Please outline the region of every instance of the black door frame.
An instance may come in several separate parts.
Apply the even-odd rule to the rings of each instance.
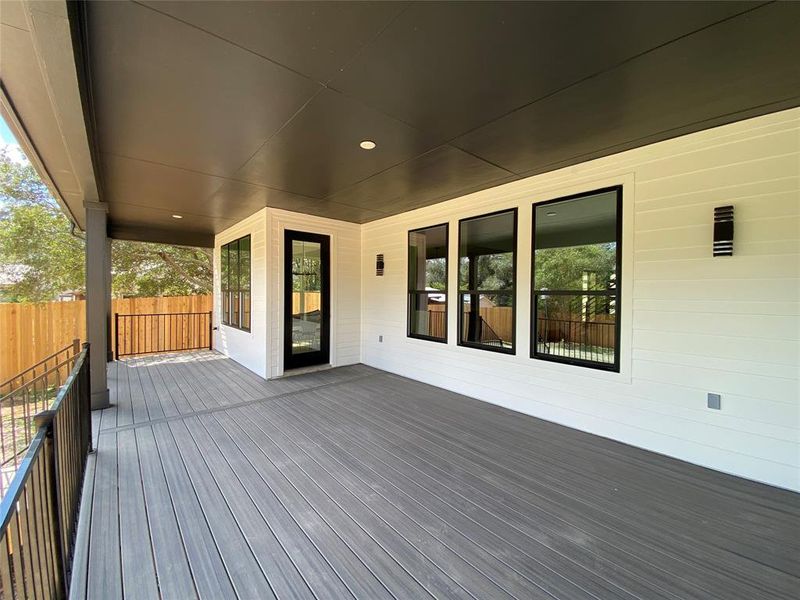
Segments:
[[[291,369],[320,364],[328,364],[330,360],[330,236],[326,235],[292,230],[284,230],[284,343],[283,352],[284,360],[284,371]],[[306,241],[320,244],[322,277],[321,286],[321,311],[322,315],[321,350],[292,355],[292,274],[291,270],[292,246],[292,241]]]

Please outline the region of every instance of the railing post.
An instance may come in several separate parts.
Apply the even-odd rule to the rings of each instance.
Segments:
[[[209,350],[213,350],[213,334],[212,311],[208,312],[209,323],[208,327],[209,341],[209,347],[208,345]]]
[[[115,359],[119,361],[119,313],[115,313],[115,324],[114,347]]]
[[[52,422],[55,415],[55,411],[46,411],[47,415],[40,413],[37,417],[42,416],[46,421],[48,430],[44,441],[42,457],[45,461],[46,477],[46,486],[49,499],[51,527],[55,535],[52,536],[54,560],[54,567],[58,566],[58,573],[55,578],[55,582],[57,590],[57,597],[66,597],[67,593],[69,566],[67,562],[67,553],[64,547],[65,534],[61,514],[62,500],[60,492],[60,483],[56,460],[53,429]]]
[[[79,338],[74,338],[72,344],[73,355],[76,356],[80,353],[81,349],[81,343]]]
[[[80,415],[81,422],[86,428],[86,447],[89,453],[93,453],[93,446],[91,420],[91,401],[90,384],[89,369],[85,366],[82,380],[78,388],[78,394],[81,396],[79,405],[85,413]],[[85,342],[82,347],[86,354],[84,365],[89,365],[90,351],[90,346],[89,342]]]

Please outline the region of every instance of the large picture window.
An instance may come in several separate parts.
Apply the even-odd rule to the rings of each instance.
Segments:
[[[221,283],[222,305],[222,324],[249,331],[251,324],[251,239],[249,235],[222,246],[221,251]]]
[[[616,187],[541,203],[534,206],[533,234],[533,314],[532,357],[619,371],[619,324],[621,261],[621,214],[622,188]]]
[[[514,353],[515,325],[516,249],[517,210],[513,210],[462,220],[459,224],[459,344],[463,345],[501,352]]]
[[[408,336],[436,341],[447,342],[447,288],[448,266],[448,225],[444,224],[416,230],[408,232]]]

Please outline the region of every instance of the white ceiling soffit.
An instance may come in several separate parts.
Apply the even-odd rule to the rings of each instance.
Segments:
[[[4,118],[32,163],[72,221],[82,228],[84,224],[84,201],[98,201],[99,195],[91,158],[89,138],[85,124],[73,49],[72,37],[66,1],[51,1],[3,0],[0,4],[0,76],[2,80],[2,100],[0,106]]]

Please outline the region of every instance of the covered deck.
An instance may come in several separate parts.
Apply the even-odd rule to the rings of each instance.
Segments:
[[[74,598],[365,598],[642,598],[792,598],[798,588],[798,496],[553,424],[361,365],[327,370],[266,382],[218,353],[202,352],[143,357],[110,363],[109,379],[114,406],[94,415],[96,452],[87,472],[71,594]]]

